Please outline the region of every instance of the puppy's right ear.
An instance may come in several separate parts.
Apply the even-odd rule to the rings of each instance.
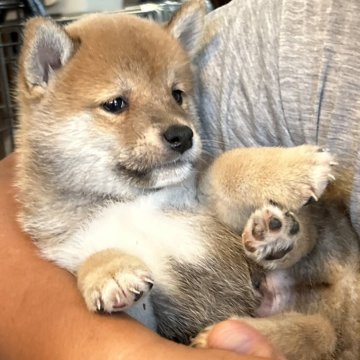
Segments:
[[[73,41],[65,31],[64,29],[51,20],[46,18],[37,17],[30,20],[26,23],[24,34],[24,40],[20,62],[20,69],[27,86],[30,91],[33,89],[38,93],[45,90],[49,82],[59,69],[68,62],[72,55],[75,47]]]
[[[204,28],[204,21],[206,10],[204,0],[188,0],[176,13],[171,19],[166,26],[172,35],[178,40],[179,40],[183,47],[191,57],[195,56],[200,46]]]

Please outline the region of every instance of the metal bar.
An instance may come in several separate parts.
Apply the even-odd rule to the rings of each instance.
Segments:
[[[9,131],[10,133],[10,126],[3,126],[1,127],[0,128],[0,132],[2,132]]]
[[[6,22],[2,24],[0,24],[0,30],[5,29],[9,29],[13,28],[20,29],[21,27],[21,26],[18,21],[12,21],[14,22],[8,21],[10,22]]]
[[[18,60],[18,56],[12,56],[11,58],[11,56],[5,59],[6,64],[12,64],[13,62],[14,66],[16,65]]]
[[[13,115],[11,105],[10,91],[8,81],[8,75],[6,66],[5,62],[5,58],[4,49],[0,47],[0,70],[1,78],[5,81],[2,81],[3,85],[3,99],[5,103],[5,110],[10,120],[10,129],[9,134],[11,138],[11,146],[14,147],[13,130],[13,124],[14,126],[12,119]]]
[[[13,43],[8,43],[4,44],[0,43],[0,47],[3,48],[5,48],[15,46],[19,46],[22,44],[19,42],[11,42]]]
[[[15,3],[12,5],[0,2],[0,10],[13,10],[20,7],[23,7],[23,5],[18,3],[18,4]]]

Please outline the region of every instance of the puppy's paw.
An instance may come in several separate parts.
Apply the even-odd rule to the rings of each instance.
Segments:
[[[289,149],[290,158],[287,156],[283,159],[286,170],[288,174],[285,173],[284,178],[286,181],[283,185],[279,181],[280,189],[279,187],[280,194],[279,199],[275,200],[284,206],[289,209],[296,210],[309,203],[317,201],[326,189],[329,183],[335,180],[334,169],[337,164],[334,159],[333,155],[329,151],[318,146],[308,145],[303,145]]]
[[[317,201],[324,191],[330,182],[335,180],[335,177],[333,173],[334,168],[337,164],[334,159],[333,155],[326,149],[317,146],[305,145],[300,147],[300,155],[301,155],[305,173],[307,172],[308,183],[305,182],[304,193],[305,203],[312,200]]]
[[[85,300],[87,306],[90,311],[104,311],[109,313],[119,311],[123,311],[129,308],[136,302],[150,291],[154,283],[151,273],[144,263],[135,257],[123,253],[117,250],[105,250],[91,256],[81,267],[78,273],[78,286]]]
[[[242,234],[242,240],[245,252],[247,256],[268,269],[283,268],[289,266],[293,259],[290,255],[291,251],[296,251],[296,244],[301,234],[302,229],[296,216],[291,212],[283,210],[276,206],[268,205],[254,212],[249,219]]]

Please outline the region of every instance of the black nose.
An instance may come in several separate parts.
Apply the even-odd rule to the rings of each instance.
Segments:
[[[191,128],[187,126],[181,125],[173,125],[168,128],[163,134],[164,138],[171,148],[176,151],[182,154],[184,152],[192,147],[193,132]]]

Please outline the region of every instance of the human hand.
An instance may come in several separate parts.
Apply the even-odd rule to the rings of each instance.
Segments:
[[[205,348],[214,349],[214,348],[227,350],[250,356],[247,359],[252,359],[256,357],[278,360],[285,360],[285,357],[277,352],[268,339],[251,326],[239,320],[231,319],[222,322],[208,329],[210,330],[200,335],[195,341],[200,347]]]

